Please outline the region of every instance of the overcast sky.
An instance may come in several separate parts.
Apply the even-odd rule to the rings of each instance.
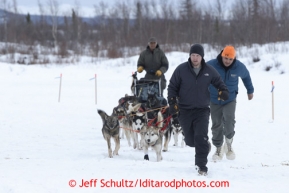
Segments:
[[[95,16],[95,12],[94,5],[99,5],[100,2],[105,2],[105,4],[112,5],[116,4],[116,2],[125,2],[130,4],[134,4],[137,0],[55,0],[58,2],[60,9],[60,14],[70,14],[72,8],[76,8],[77,6],[75,5],[79,5],[80,9],[80,14],[83,16],[91,17]],[[49,0],[20,0],[16,0],[19,11],[20,12],[24,14],[30,13],[31,14],[39,14],[39,10],[38,1],[44,6],[47,6]],[[181,0],[141,0],[141,2],[148,1],[150,2],[153,1],[157,4],[168,3],[175,3],[179,4]],[[197,3],[202,3],[201,7],[202,6],[216,2],[216,0],[203,0]],[[233,0],[222,0],[222,2],[226,2],[226,4],[230,4]],[[12,0],[7,0],[9,3],[14,1]],[[46,8],[46,9],[48,13],[48,8]]]
[[[64,4],[75,5],[77,3],[81,5],[81,6],[85,6],[90,7],[94,5],[95,4],[97,4],[102,1],[103,2],[108,3],[113,2],[118,0],[115,0],[83,0],[55,0],[60,4]],[[18,5],[35,6],[37,6],[39,1],[43,4],[48,4],[46,3],[50,0],[17,0]],[[127,1],[134,1],[132,0],[124,0]],[[13,0],[9,0],[11,1]]]
[[[83,16],[91,17],[95,16],[95,12],[94,5],[99,5],[100,2],[104,2],[109,5],[115,5],[117,1],[118,2],[125,2],[130,4],[134,4],[134,2],[138,1],[138,0],[56,0],[59,3],[60,7],[60,14],[71,13],[71,9],[76,7],[77,4],[81,8],[79,13]],[[49,0],[16,0],[17,2],[18,8],[21,13],[26,14],[29,12],[31,14],[39,14],[39,10],[38,1],[44,6],[47,6]],[[147,1],[151,2],[155,2],[158,5],[165,3],[168,4],[178,4],[182,1],[180,0],[140,0],[139,1],[144,2]],[[217,0],[203,0],[199,1],[200,0],[196,1],[201,7],[216,4]],[[221,0],[223,6],[222,7],[224,11],[228,10],[229,7],[233,4],[231,3],[237,1],[235,0]],[[9,3],[12,4],[13,0],[5,0]],[[280,3],[283,0],[275,0],[274,2]]]
[[[98,0],[55,0],[59,3],[60,11],[61,14],[66,13],[70,13],[72,8],[75,8],[77,4],[78,6],[79,4],[81,14],[84,16],[93,16],[94,14],[94,5],[98,4],[102,1],[106,3],[110,3],[108,1]],[[40,2],[43,6],[47,6],[48,2],[48,0],[17,0],[18,7],[20,12],[24,14],[28,13],[29,12],[31,14],[39,14],[39,9],[38,2]]]
[[[60,13],[69,14],[71,13],[71,9],[78,7],[75,5],[79,5],[80,9],[80,13],[82,16],[86,16],[90,17],[95,15],[95,12],[94,5],[99,5],[100,2],[106,2],[104,3],[110,6],[114,5],[118,2],[124,2],[128,4],[132,4],[132,5],[138,0],[55,0],[58,2],[60,9]],[[30,13],[31,14],[39,14],[39,10],[38,1],[44,6],[47,6],[49,0],[17,0],[17,4],[20,12],[24,14]],[[160,0],[139,0],[142,2],[148,1],[149,2],[153,1],[157,4],[172,2],[179,2],[179,0],[168,0],[164,1]],[[11,0],[7,0],[11,2],[13,1]],[[209,1],[211,0],[206,0]]]

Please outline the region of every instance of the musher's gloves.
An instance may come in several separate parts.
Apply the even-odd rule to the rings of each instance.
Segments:
[[[172,98],[170,99],[169,100],[169,113],[172,115],[174,115],[178,113],[179,109],[176,99],[177,98]]]
[[[142,73],[143,69],[142,65],[141,67],[140,65],[137,69],[137,72]]]
[[[162,74],[163,73],[159,70],[157,70],[155,74],[157,76],[161,76]]]
[[[228,90],[222,90],[224,91],[219,91],[218,94],[218,100],[223,100],[224,101],[228,100],[229,96]]]

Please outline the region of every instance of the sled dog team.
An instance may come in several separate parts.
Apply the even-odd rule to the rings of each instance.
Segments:
[[[147,108],[142,103],[138,103],[135,96],[127,96],[120,99],[117,107],[113,108],[113,112],[110,116],[104,110],[97,110],[103,122],[102,131],[103,136],[107,143],[109,157],[113,157],[113,155],[118,155],[118,151],[120,148],[120,138],[125,138],[121,135],[121,129],[127,140],[129,146],[131,146],[131,138],[133,142],[133,148],[145,151],[144,152],[144,159],[149,161],[148,149],[151,148],[156,152],[157,157],[157,161],[162,161],[161,151],[165,152],[168,151],[168,145],[173,134],[174,138],[174,146],[178,146],[178,138],[180,133],[182,136],[182,140],[181,144],[184,148],[184,138],[181,127],[177,119],[173,119],[169,114],[167,106],[156,106],[156,108]],[[116,145],[114,150],[112,153],[111,141],[112,137]]]

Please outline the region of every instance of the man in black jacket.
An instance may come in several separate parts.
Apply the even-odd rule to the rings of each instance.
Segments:
[[[161,79],[161,95],[163,95],[163,91],[166,87],[166,80],[164,75],[167,71],[169,67],[169,63],[164,53],[160,48],[155,37],[151,37],[148,42],[148,44],[145,50],[141,52],[137,64],[137,72],[142,73],[144,69],[146,72],[145,79],[152,79],[157,80]]]
[[[218,89],[220,100],[228,100],[228,91],[218,72],[213,67],[206,64],[204,58],[204,48],[199,44],[193,44],[190,49],[190,57],[187,62],[180,64],[175,70],[170,80],[168,87],[168,102],[170,106],[170,113],[173,115],[177,114],[185,135],[185,141],[187,146],[195,147],[195,164],[199,174],[202,175],[207,175],[208,169],[206,165],[208,160],[207,159],[210,149],[210,144],[208,140],[208,131],[210,111],[209,105],[210,103],[210,94],[208,89],[211,84]]]

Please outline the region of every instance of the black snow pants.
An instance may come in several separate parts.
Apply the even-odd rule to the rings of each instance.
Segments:
[[[208,107],[209,108],[187,109],[180,109],[179,118],[180,123],[185,135],[185,144],[191,147],[195,147],[195,165],[197,165],[202,171],[206,171],[208,170],[206,166],[207,162],[208,162],[207,157],[209,153],[208,134],[209,119],[210,113],[210,108]]]

